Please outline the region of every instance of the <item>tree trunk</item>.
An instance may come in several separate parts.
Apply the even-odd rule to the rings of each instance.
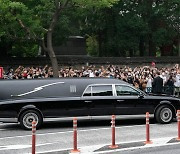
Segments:
[[[100,30],[99,29],[98,36],[98,46],[99,44],[98,48],[99,46],[98,51],[98,57],[101,57],[102,55],[102,34]]]
[[[160,48],[161,50],[161,55],[164,56],[173,56],[173,44],[169,44],[171,45],[165,45]]]
[[[177,44],[178,50],[178,55],[180,58],[180,39],[178,37],[178,46]]]
[[[129,57],[133,57],[134,55],[133,49],[130,49],[129,52]]]
[[[48,53],[49,56],[52,64],[53,72],[53,76],[54,78],[58,78],[59,77],[58,66],[57,58],[54,51],[52,43],[52,34],[55,27],[58,21],[60,14],[60,13],[67,5],[69,1],[69,0],[64,1],[64,3],[62,4],[59,2],[61,1],[55,0],[56,10],[53,15],[52,20],[50,24],[49,28],[47,32],[47,46],[46,48],[44,43],[43,41],[43,46]]]
[[[149,37],[149,56],[156,56],[156,48],[154,43],[152,39],[152,34],[150,34]]]
[[[12,49],[12,42],[10,42],[6,40],[3,38],[1,38],[0,41],[0,50],[1,48],[0,54],[1,56],[0,57],[3,58],[8,57],[8,51],[11,51]]]
[[[143,57],[144,55],[145,47],[143,38],[140,38],[139,46],[139,50],[140,54],[139,52],[140,57]]]
[[[57,58],[54,51],[52,44],[52,32],[50,29],[47,34],[47,50],[49,57],[51,61],[53,72],[53,76],[54,78],[58,78],[59,76],[58,70],[59,72]]]

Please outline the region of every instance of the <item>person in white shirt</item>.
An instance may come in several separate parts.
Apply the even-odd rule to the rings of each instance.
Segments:
[[[91,70],[89,70],[89,77],[95,77],[94,72]]]
[[[178,70],[175,78],[175,84],[174,82],[175,90],[175,96],[176,94],[179,98],[180,94],[180,70]]]
[[[163,79],[163,87],[164,85],[165,84],[167,80],[165,72],[161,72],[163,73],[159,76]]]
[[[150,73],[147,79],[146,91],[147,93],[151,93],[152,89],[152,83],[153,79],[151,75]]]

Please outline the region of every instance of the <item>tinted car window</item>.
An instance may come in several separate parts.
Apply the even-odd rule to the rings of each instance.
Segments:
[[[101,85],[99,86],[89,86],[84,93],[83,96],[112,96],[113,95],[112,90],[112,86],[110,85]]]
[[[104,85],[100,86],[92,86],[92,96],[112,96],[113,95],[112,92],[112,86],[110,85]]]
[[[114,86],[116,87],[116,90],[117,96],[128,95],[135,95],[133,96],[139,95],[139,92],[132,88],[127,86],[119,85]]]

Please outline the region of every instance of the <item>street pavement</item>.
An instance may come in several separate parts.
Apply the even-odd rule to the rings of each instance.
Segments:
[[[178,147],[179,142],[176,141],[177,133],[177,122],[175,121],[170,124],[156,124],[151,118],[150,123],[150,138],[154,144],[144,144],[146,136],[145,129],[146,131],[145,123],[145,119],[133,118],[135,119],[120,119],[116,120],[116,143],[119,147],[116,149],[110,149],[108,145],[111,145],[111,128],[110,119],[102,120],[88,120],[78,121],[78,148],[81,152],[79,153],[89,154],[108,153],[106,154],[115,153],[121,153],[125,154],[129,152],[130,154],[135,153],[140,153],[147,148],[147,154],[149,149],[152,149],[153,152],[159,151],[161,153],[160,149],[162,149],[157,147],[172,147],[167,149],[168,152],[173,151],[173,154],[179,153],[179,149],[174,147]],[[72,121],[67,121],[63,122],[49,122],[44,124],[41,129],[37,130],[36,143],[36,153],[56,154],[69,154],[73,147],[73,134]],[[22,130],[18,124],[8,124],[0,123],[0,154],[22,154],[31,153],[31,131]]]

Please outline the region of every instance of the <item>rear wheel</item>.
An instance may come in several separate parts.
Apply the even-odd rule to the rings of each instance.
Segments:
[[[164,106],[160,106],[157,110],[155,114],[155,117],[158,123],[170,123],[173,119],[173,111],[171,107],[167,105],[162,105]]]
[[[37,130],[41,125],[43,121],[42,118],[42,117],[40,113],[34,110],[28,110],[24,112],[23,112],[20,117],[19,122],[20,120],[20,124],[22,128],[28,130],[32,129],[32,122],[35,121],[36,121],[36,126]]]

